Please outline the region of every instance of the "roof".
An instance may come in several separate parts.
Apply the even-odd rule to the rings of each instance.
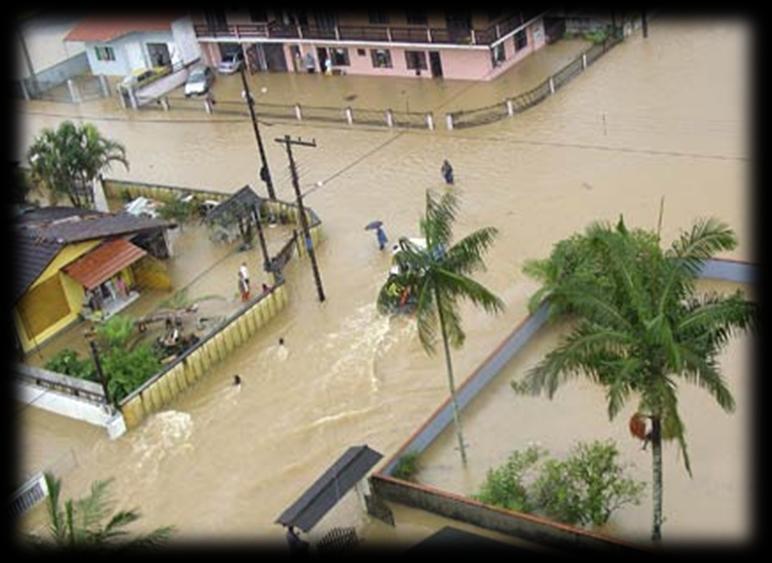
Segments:
[[[169,221],[139,217],[126,213],[113,214],[70,207],[44,207],[28,211],[18,216],[13,239],[15,259],[14,270],[14,302],[18,301],[27,289],[40,275],[65,245],[78,242],[143,233],[157,229],[175,227],[176,223]]]
[[[533,554],[533,550],[506,543],[487,537],[447,526],[408,549],[407,553],[428,553],[436,549],[473,549],[477,552],[484,551],[508,552],[511,556],[516,552]]]
[[[259,208],[264,198],[259,197],[249,185],[246,185],[228,198],[222,201],[207,214],[206,221],[209,222],[221,219],[229,213],[237,217],[242,216],[251,211],[253,205]]]
[[[178,19],[179,15],[155,15],[142,17],[93,17],[82,20],[68,33],[64,40],[82,42],[86,41],[103,42],[114,40],[130,33],[138,32],[169,31],[171,27],[171,22]]]
[[[275,522],[287,526],[295,526],[306,532],[312,528],[342,497],[349,490],[366,475],[369,470],[381,459],[383,455],[365,446],[350,447],[325,473],[304,492],[302,496],[279,516]]]
[[[107,237],[124,235],[154,229],[175,227],[176,223],[167,220],[142,217],[138,217],[126,212],[112,213],[106,213],[76,210],[69,216],[62,210],[62,216],[48,221],[42,220],[25,220],[23,215],[21,221],[21,227],[26,230],[35,232],[44,239],[65,243],[71,243]]]
[[[88,290],[93,289],[123,269],[145,256],[147,252],[126,240],[118,239],[104,243],[64,268],[65,272]]]
[[[22,297],[27,289],[40,275],[59,252],[63,245],[54,241],[39,240],[33,235],[22,233],[15,235],[15,257],[13,283],[14,304]]]

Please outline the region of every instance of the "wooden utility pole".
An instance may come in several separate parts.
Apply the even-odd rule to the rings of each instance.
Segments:
[[[308,254],[311,261],[319,298],[320,302],[324,301],[325,297],[319,272],[312,241],[310,235],[304,207],[303,206],[298,177],[291,147],[293,145],[316,147],[315,140],[311,142],[303,141],[299,139],[292,141],[289,135],[285,135],[282,139],[275,139],[275,142],[285,145],[289,161],[292,182],[296,195],[299,215],[302,228],[302,232]]]
[[[261,248],[263,256],[263,267],[266,272],[270,271],[270,260],[260,218],[259,211],[256,205],[253,205],[252,210],[253,215],[256,225]]]
[[[257,142],[262,165],[260,170],[259,177],[266,185],[269,197],[275,201],[276,197],[266,158],[257,120],[254,109],[254,100],[249,89],[246,78],[244,66],[243,65],[240,71],[245,98],[247,103]]]
[[[99,354],[96,342],[92,340],[89,342],[93,359],[98,377],[103,389],[107,403],[112,405],[117,408],[110,395],[107,384],[107,380],[103,371],[99,357]]]

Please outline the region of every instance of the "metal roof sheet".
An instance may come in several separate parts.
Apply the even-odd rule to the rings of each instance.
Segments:
[[[145,256],[147,252],[126,240],[122,239],[117,239],[102,244],[64,268],[65,273],[80,283],[87,289],[93,289],[123,269]]]
[[[381,454],[364,445],[351,447],[320,477],[307,489],[299,499],[288,508],[277,518],[276,523],[288,526],[295,526],[306,532],[312,528],[357,482],[361,480],[376,463],[382,458]]]

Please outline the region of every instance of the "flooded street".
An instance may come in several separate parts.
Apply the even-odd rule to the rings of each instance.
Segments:
[[[141,529],[174,524],[181,538],[277,538],[283,531],[273,522],[348,446],[366,444],[389,457],[448,395],[442,356],[426,357],[410,318],[384,318],[375,311],[375,298],[388,270],[390,256],[379,251],[373,234],[362,229],[371,219],[383,220],[388,237],[416,236],[427,188],[445,190],[439,171],[444,157],[453,163],[461,206],[455,233],[457,239],[482,226],[495,226],[501,232],[478,279],[506,302],[506,311],[496,318],[462,306],[467,345],[453,356],[459,381],[465,378],[527,313],[527,299],[537,286],[520,272],[524,259],[546,256],[554,243],[598,219],[615,220],[622,212],[628,225],[656,228],[661,196],[665,196],[663,238],[668,242],[700,216],[716,215],[735,229],[741,244],[727,257],[751,260],[750,173],[747,104],[749,30],[739,22],[670,22],[658,19],[650,22],[648,41],[634,34],[555,95],[520,116],[484,127],[459,131],[392,131],[274,122],[261,128],[278,198],[293,200],[285,152],[273,139],[286,134],[316,140],[318,149],[299,147],[294,151],[308,203],[323,221],[323,241],[317,253],[327,301],[319,305],[309,262],[293,260],[286,270],[290,300],[286,310],[173,404],[115,442],[107,441],[104,431],[29,407],[20,410],[22,466],[24,473],[46,468],[59,459],[74,459],[63,473],[65,495],[83,495],[92,480],[116,477],[115,496],[122,506],[141,506]],[[132,169],[108,171],[110,177],[230,192],[257,182],[258,158],[251,124],[244,119],[196,118],[189,113],[144,112],[135,118],[121,113],[94,122],[104,135],[125,144]],[[19,155],[42,128],[55,126],[76,108],[38,102],[27,104],[19,122]],[[36,509],[26,525],[38,526],[46,516]],[[83,115],[99,115],[98,105],[81,105]],[[276,344],[284,336],[290,353],[284,358]],[[235,373],[245,381],[240,391],[229,384]],[[593,408],[592,425],[604,412]],[[674,466],[666,478],[684,471]]]

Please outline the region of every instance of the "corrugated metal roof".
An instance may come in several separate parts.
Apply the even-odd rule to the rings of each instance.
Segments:
[[[295,526],[307,533],[343,496],[350,489],[367,474],[370,469],[381,459],[383,455],[365,446],[350,447],[313,485],[304,492],[302,496],[279,516],[275,523]]]
[[[254,204],[259,209],[263,199],[257,195],[248,184],[232,195],[227,199],[222,201],[209,212],[206,217],[207,222],[218,220],[228,213],[235,215],[236,217],[248,215],[251,211]]]
[[[33,227],[46,239],[67,243],[71,243],[114,236],[118,236],[151,229],[174,227],[176,223],[169,221],[135,216],[125,212],[106,214],[106,213],[83,215],[72,220],[64,220],[60,222],[54,222],[43,225],[38,224]]]
[[[63,269],[71,277],[80,283],[87,289],[93,289],[123,269],[145,256],[147,252],[126,240],[118,239],[104,243]]]
[[[81,42],[88,41],[101,42],[110,41],[134,32],[165,31],[170,31],[172,21],[177,19],[179,15],[154,15],[143,17],[93,17],[82,20],[68,33],[64,40]]]
[[[484,536],[462,530],[454,527],[447,526],[407,550],[409,554],[429,553],[436,549],[471,549],[483,551],[509,552],[511,554],[517,552],[531,554],[535,551],[521,546],[506,543]]]

